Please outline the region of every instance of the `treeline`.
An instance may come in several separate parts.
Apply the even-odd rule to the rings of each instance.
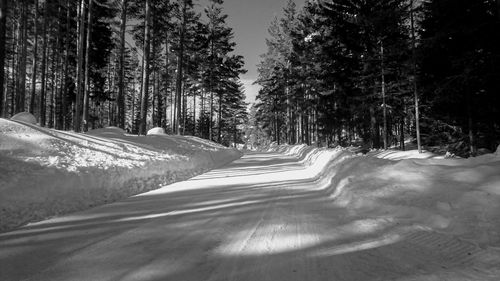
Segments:
[[[337,144],[345,145],[362,143],[373,148],[386,148],[392,145],[406,146],[404,140],[411,136],[419,147],[438,147],[456,153],[475,155],[478,147],[494,150],[500,141],[500,39],[500,1],[440,0],[427,1],[407,0],[366,1],[361,0],[320,0],[307,2],[299,12],[292,0],[288,2],[282,18],[274,20],[269,28],[268,51],[262,56],[257,83],[261,85],[255,115],[262,129],[275,141],[280,142],[330,145]]]
[[[153,127],[164,127],[169,133],[195,135],[227,144],[238,141],[240,133],[237,128],[246,120],[245,98],[239,76],[244,70],[243,56],[233,54],[235,46],[232,29],[226,24],[227,16],[223,12],[223,0],[211,0],[201,13],[192,0],[22,0],[16,1],[0,0],[0,117],[9,117],[19,112],[28,111],[36,116],[40,125],[63,130],[86,131],[92,128],[108,126],[117,126],[133,133],[146,134],[147,129]]]

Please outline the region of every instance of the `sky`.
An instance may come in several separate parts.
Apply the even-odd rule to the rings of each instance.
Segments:
[[[285,7],[288,0],[225,0],[223,5],[224,13],[228,15],[228,25],[233,29],[235,38],[234,39],[237,44],[235,54],[244,56],[245,60],[245,69],[249,71],[240,77],[245,86],[245,93],[247,97],[247,102],[253,103],[259,90],[259,86],[251,84],[257,79],[257,65],[260,61],[260,55],[265,53],[267,49],[266,47],[265,40],[268,36],[267,30],[271,22],[275,16],[281,17],[283,8]],[[301,9],[306,0],[295,0],[299,11]],[[208,4],[208,0],[202,1]]]

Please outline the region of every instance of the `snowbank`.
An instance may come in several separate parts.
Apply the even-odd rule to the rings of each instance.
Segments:
[[[36,125],[37,123],[37,121],[34,115],[30,113],[26,112],[22,112],[18,113],[13,116],[12,116],[11,120],[23,122]]]
[[[148,129],[147,135],[161,135],[165,134],[165,130],[163,128],[159,127],[154,127],[156,128],[153,128],[149,130]]]
[[[137,136],[125,134],[123,130],[115,127],[95,130],[85,134],[52,130],[25,123],[0,119],[0,231],[5,231],[29,222],[114,201],[176,181],[183,180],[234,160],[242,156],[239,152],[199,138],[163,135]]]
[[[395,160],[414,159],[441,159],[446,158],[443,156],[439,156],[433,153],[426,151],[421,152],[423,153],[418,153],[418,150],[398,151],[400,150],[374,150],[367,153],[368,156],[380,158],[385,159]]]
[[[298,146],[279,146],[273,150],[294,154],[319,175],[319,179],[326,182],[325,187],[333,205],[350,209],[352,213],[365,218],[400,224],[411,225],[424,229],[446,233],[472,242],[482,247],[500,247],[500,157],[496,154],[489,154],[467,159],[442,159],[429,153],[420,155],[414,151],[404,152],[389,151],[368,153],[367,155],[357,155],[345,149],[309,149]]]

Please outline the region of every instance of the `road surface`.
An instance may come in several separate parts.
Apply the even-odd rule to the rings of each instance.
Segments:
[[[499,276],[476,264],[488,259],[487,254],[476,246],[459,239],[398,222],[388,222],[362,216],[332,203],[333,199],[325,188],[325,183],[294,157],[270,153],[253,153],[224,167],[194,178],[112,204],[31,225],[14,232],[0,234],[0,280],[93,280],[240,280],[371,280],[499,280]]]

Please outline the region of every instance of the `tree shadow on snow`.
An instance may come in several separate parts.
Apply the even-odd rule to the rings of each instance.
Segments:
[[[270,164],[266,159],[251,159],[252,155],[189,181],[176,183],[158,190],[101,207],[38,223],[7,233],[0,234],[0,280],[15,280],[29,278],[40,280],[193,280],[411,280],[412,276],[428,276],[445,280],[457,272],[472,274],[469,270],[482,253],[477,247],[454,238],[405,225],[402,221],[361,217],[333,203],[329,197],[331,190],[321,187],[317,178],[286,179],[257,183],[238,181],[240,170],[261,163]],[[284,164],[279,168],[299,169],[295,160],[285,157],[281,160],[269,160],[275,164]],[[478,270],[474,274],[475,280],[488,280],[489,273]],[[235,178],[233,182],[218,179],[224,173]],[[261,174],[276,172],[275,167],[268,171],[262,166]],[[259,169],[249,168],[253,174]]]

